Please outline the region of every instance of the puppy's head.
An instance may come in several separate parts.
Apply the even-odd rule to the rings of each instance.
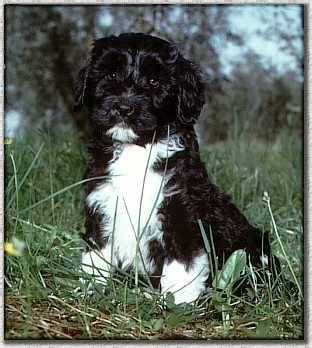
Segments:
[[[84,105],[90,110],[90,124],[92,128],[103,131],[106,135],[123,142],[131,142],[142,135],[152,134],[156,130],[172,123],[177,127],[193,125],[199,115],[204,103],[204,88],[198,69],[194,64],[183,58],[175,45],[155,37],[143,34],[122,34],[118,37],[113,36],[95,41],[87,64],[80,72],[75,91],[75,111],[79,111]]]

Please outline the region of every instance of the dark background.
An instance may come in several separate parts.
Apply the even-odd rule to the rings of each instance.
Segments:
[[[285,129],[301,136],[303,116],[303,6],[277,5],[261,6],[249,5],[257,16],[251,20],[243,16],[245,5],[239,7],[234,5],[163,5],[59,6],[5,5],[5,127],[7,136],[25,135],[35,131],[55,133],[78,130],[80,136],[84,137],[86,133],[86,115],[72,113],[73,95],[73,87],[77,74],[87,57],[93,39],[108,35],[131,31],[148,33],[179,43],[184,54],[200,65],[208,78],[207,104],[203,111],[198,127],[202,140],[210,142],[223,141],[242,133],[253,138],[258,138],[264,141],[272,141]],[[258,46],[248,44],[248,34],[233,24],[233,14],[238,20],[241,12],[243,21],[255,20],[257,24],[256,34],[265,42],[274,43],[279,54],[289,58],[290,65],[280,63],[273,50],[271,60],[265,59]],[[296,30],[290,29],[296,20]]]

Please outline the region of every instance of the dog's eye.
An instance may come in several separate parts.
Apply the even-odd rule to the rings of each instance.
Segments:
[[[150,78],[149,80],[149,84],[153,86],[155,86],[159,83],[158,82],[155,78]]]
[[[114,72],[109,72],[111,73],[107,73],[105,77],[112,80],[115,79],[116,79],[117,74]]]

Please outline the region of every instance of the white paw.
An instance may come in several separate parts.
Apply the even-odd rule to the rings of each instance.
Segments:
[[[175,304],[187,303],[191,303],[197,300],[202,291],[198,292],[199,291],[193,291],[193,289],[189,291],[190,290],[183,290],[183,289],[174,293]]]
[[[175,260],[170,263],[165,263],[161,280],[162,293],[165,294],[170,291],[174,296],[176,304],[194,302],[202,293],[205,289],[205,283],[208,277],[209,272],[207,255],[205,254],[195,258],[190,268],[187,271],[185,265]]]
[[[110,274],[111,265],[110,264],[110,253],[106,249],[99,251],[92,251],[83,253],[82,258],[82,270],[86,273],[85,277],[80,278],[81,282],[88,285],[89,288],[94,282],[99,283],[105,285],[107,281],[107,278]]]

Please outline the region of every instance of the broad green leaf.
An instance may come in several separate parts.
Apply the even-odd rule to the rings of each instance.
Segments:
[[[153,319],[152,322],[152,326],[155,331],[158,331],[163,327],[164,321],[163,319]]]
[[[171,292],[169,292],[166,294],[165,301],[166,307],[170,310],[175,308],[176,306],[174,296]]]
[[[169,327],[174,328],[178,326],[180,326],[190,322],[191,321],[196,317],[194,314],[188,313],[175,313],[173,312],[168,315],[166,322]]]
[[[184,323],[185,321],[185,319],[181,316],[175,313],[170,313],[167,319],[167,324],[170,328],[174,328]]]
[[[239,279],[241,275],[245,270],[246,264],[246,253],[243,249],[239,249],[234,251],[228,259],[224,265],[221,271],[217,272],[217,273],[213,281],[213,286],[219,289],[225,290],[229,290],[235,283]]]

